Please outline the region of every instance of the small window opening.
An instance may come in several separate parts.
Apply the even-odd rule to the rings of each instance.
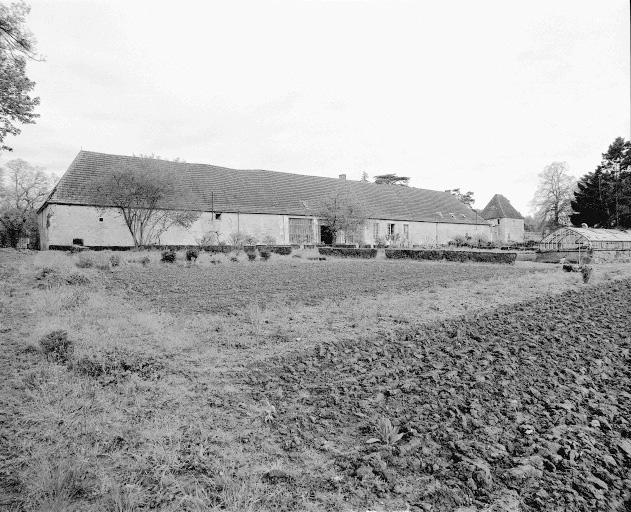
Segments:
[[[72,242],[73,245],[78,245],[83,246],[83,239],[78,238],[74,238]]]
[[[221,217],[222,213],[215,213],[214,215],[214,219],[217,220],[221,220]]]
[[[101,216],[99,219],[99,222],[103,222],[103,218]]]

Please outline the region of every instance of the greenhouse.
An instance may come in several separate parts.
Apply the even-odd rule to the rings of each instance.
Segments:
[[[589,253],[595,261],[631,260],[631,231],[611,229],[589,228],[584,226],[580,228],[574,227],[564,227],[557,230],[544,237],[539,244],[539,252],[544,253],[556,253],[562,257]]]

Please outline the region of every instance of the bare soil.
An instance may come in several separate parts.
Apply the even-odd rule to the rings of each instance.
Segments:
[[[342,300],[354,297],[427,290],[436,286],[445,286],[455,283],[479,282],[491,279],[510,279],[525,275],[556,270],[551,266],[547,268],[506,265],[437,263],[398,261],[366,261],[329,260],[320,262],[221,263],[208,268],[194,265],[182,273],[182,267],[168,264],[145,268],[126,267],[113,274],[113,286],[122,288],[128,293],[138,294],[159,309],[172,311],[221,313],[238,311],[251,302],[261,302],[266,304],[315,305],[327,299]]]
[[[430,325],[414,331],[403,331],[391,339],[356,339],[318,346],[308,354],[298,354],[253,366],[243,377],[257,400],[268,399],[276,408],[274,436],[299,458],[302,450],[323,450],[333,457],[343,479],[316,483],[352,497],[353,503],[370,508],[378,496],[383,502],[418,510],[452,510],[458,507],[484,507],[503,500],[525,511],[631,510],[631,281],[626,281],[507,307],[490,314],[484,313]],[[376,426],[379,417],[389,419],[404,437],[388,444]],[[314,487],[314,476],[291,484],[308,489]]]

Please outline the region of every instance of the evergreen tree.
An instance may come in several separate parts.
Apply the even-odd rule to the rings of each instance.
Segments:
[[[606,153],[602,155],[602,163],[593,171],[580,178],[572,205],[574,213],[570,219],[574,225],[580,225],[584,223],[591,227],[611,228],[615,227],[623,229],[631,228],[631,142],[625,140],[619,136],[609,147]]]

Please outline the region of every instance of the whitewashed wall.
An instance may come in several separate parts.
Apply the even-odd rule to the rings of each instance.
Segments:
[[[385,238],[388,232],[387,229],[388,224],[394,224],[394,234],[401,234],[401,240],[405,240],[404,231],[404,225],[408,224],[408,230],[409,234],[407,238],[408,242],[412,245],[440,245],[445,244],[457,236],[470,236],[483,235],[490,240],[490,229],[488,225],[465,224],[425,222],[416,222],[412,221],[408,222],[381,219],[379,220],[369,220],[364,230],[364,243],[370,244],[374,242],[374,225],[376,222],[379,226],[379,238]]]
[[[515,219],[503,218],[501,219],[490,219],[489,223],[491,231],[491,237],[492,241],[503,242],[518,242],[520,243],[524,241],[524,219]]]
[[[102,210],[94,207],[51,204],[44,208],[39,217],[41,244],[42,249],[48,249],[49,245],[71,246],[74,239],[81,239],[86,246],[133,246],[133,240],[122,218],[114,209]],[[219,221],[209,212],[204,212],[196,222],[188,229],[177,227],[171,228],[160,237],[159,243],[163,245],[194,245],[205,235],[211,232],[217,232],[220,240],[230,243],[230,234],[237,232],[253,236],[260,242],[267,236],[273,237],[280,244],[289,243],[289,216],[283,215],[222,213]],[[362,242],[369,245],[374,242],[373,231],[375,222],[379,224],[379,237],[385,237],[388,223],[395,223],[395,232],[404,236],[404,223],[409,226],[409,243],[420,245],[444,244],[458,235],[465,236],[480,233],[490,239],[490,226],[483,225],[394,221],[393,220],[368,220],[362,234]],[[316,230],[316,241],[320,237]]]
[[[82,239],[85,246],[133,246],[133,239],[121,216],[113,208],[104,211],[93,207],[50,204],[39,215],[40,232],[42,249],[47,249],[49,245],[71,245],[74,239]],[[237,232],[254,236],[260,241],[266,236],[274,237],[278,243],[286,243],[288,236],[288,221],[286,216],[278,215],[222,213],[220,220],[215,220],[212,213],[204,212],[196,222],[188,229],[180,227],[172,227],[160,237],[159,243],[163,245],[194,245],[208,232],[217,232],[221,241],[229,242],[231,234]]]

